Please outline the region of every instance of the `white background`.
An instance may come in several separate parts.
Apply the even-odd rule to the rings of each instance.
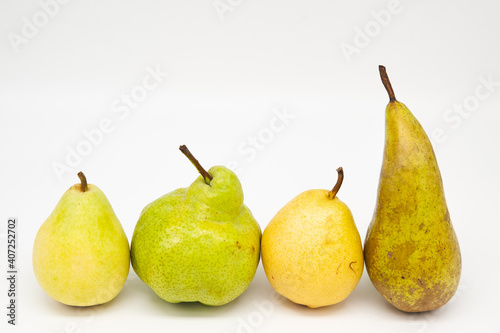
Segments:
[[[19,218],[18,332],[75,332],[142,331],[155,328],[170,332],[273,332],[277,331],[344,332],[500,332],[498,241],[500,214],[498,209],[500,129],[500,2],[491,0],[401,0],[395,3],[379,0],[220,0],[226,11],[216,10],[213,0],[197,1],[71,1],[52,8],[51,16],[45,13],[39,1],[0,0],[0,171],[1,267],[6,270],[5,230],[8,216]],[[346,178],[338,196],[350,206],[363,240],[374,208],[384,140],[384,111],[388,98],[378,76],[378,64],[385,64],[398,98],[411,109],[433,140],[443,179],[452,220],[461,245],[463,261],[462,279],[457,295],[443,308],[426,314],[407,314],[394,309],[375,291],[366,273],[350,297],[338,305],[312,310],[284,300],[272,301],[274,293],[260,266],[250,287],[240,298],[225,306],[212,308],[196,304],[168,304],[157,297],[132,271],[119,297],[104,306],[81,309],[61,305],[47,296],[36,282],[30,263],[34,235],[66,189],[79,181],[75,174],[81,170],[106,193],[130,240],[141,209],[156,198],[179,187],[186,187],[199,175],[177,147],[185,143],[205,167],[235,164],[245,192],[245,200],[263,229],[276,212],[295,195],[310,188],[332,188],[336,179],[336,167],[343,166]],[[120,98],[133,93],[140,94],[148,69],[169,73],[135,106],[127,110]],[[58,178],[52,165],[67,164],[68,149],[88,148],[85,155]],[[104,119],[110,128],[90,149],[83,133],[95,130]],[[2,328],[6,325],[7,281],[1,280]],[[274,120],[277,112],[290,114],[288,122]],[[344,53],[348,44],[355,53]],[[258,150],[251,145],[257,139]]]

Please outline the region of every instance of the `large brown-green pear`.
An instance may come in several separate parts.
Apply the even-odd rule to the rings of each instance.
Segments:
[[[405,105],[397,101],[384,66],[379,66],[380,74],[384,85],[390,97],[390,101],[386,108],[385,145],[375,211],[367,232],[364,249],[367,271],[373,284],[381,295],[396,308],[408,312],[420,312],[436,309],[447,303],[457,291],[461,273],[461,255],[458,241],[450,217],[446,201],[440,172],[432,145],[422,126]]]

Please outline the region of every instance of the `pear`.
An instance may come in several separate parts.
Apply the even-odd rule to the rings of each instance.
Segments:
[[[32,258],[33,269],[37,280],[44,291],[54,299],[64,304],[76,306],[89,306],[105,303],[113,299],[121,290],[129,273],[130,261],[129,243],[121,225],[104,193],[96,185],[88,184],[85,175],[81,172],[77,173],[82,183],[73,185],[64,194],[51,214],[39,229],[34,242]]]
[[[367,271],[373,284],[381,295],[396,308],[406,312],[420,312],[436,309],[447,303],[457,291],[461,273],[461,256],[458,240],[452,225],[444,194],[442,179],[433,148],[424,130],[418,121],[404,104],[397,101],[384,66],[380,66],[379,69],[383,84],[388,92],[390,101],[386,108],[385,145],[375,211],[367,232],[364,249]]]
[[[289,202],[274,216],[265,229],[262,238],[262,260],[266,275],[273,288],[280,294],[292,301],[313,308],[331,305],[342,301],[354,290],[362,275],[364,265],[362,243],[351,212],[347,205],[340,200],[336,195],[343,181],[343,169],[339,167],[337,183],[331,191],[320,189],[309,190],[300,194]]]
[[[139,277],[161,298],[170,303],[189,302],[199,302],[206,305],[217,306],[229,303],[245,291],[254,277],[260,258],[260,247],[261,229],[248,208],[243,203],[243,191],[237,176],[230,170],[222,166],[214,166],[207,172],[184,145],[179,149],[188,157],[201,174],[188,188],[180,188],[169,193],[152,202],[144,208],[136,225],[131,244],[131,259],[133,268]]]

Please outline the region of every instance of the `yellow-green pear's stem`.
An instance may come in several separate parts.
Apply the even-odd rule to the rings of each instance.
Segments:
[[[336,196],[342,184],[344,176],[343,169],[344,168],[340,167],[335,170],[338,172],[338,178],[336,183],[332,190],[328,193],[330,199],[334,199]]]
[[[183,154],[187,157],[196,168],[198,171],[203,177],[207,185],[208,184],[209,186],[211,179],[212,181],[212,176],[201,166],[197,159],[193,156],[189,150],[185,145],[181,145],[179,148]]]
[[[88,190],[88,186],[86,178],[84,174],[81,171],[77,174],[81,182],[81,190],[82,192],[86,192]]]
[[[394,92],[391,83],[387,74],[385,66],[379,65],[379,70],[382,82],[385,88],[388,93],[390,100],[390,102],[392,102],[396,101],[395,93]]]

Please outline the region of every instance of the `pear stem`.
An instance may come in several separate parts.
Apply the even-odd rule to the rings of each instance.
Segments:
[[[328,193],[329,199],[334,199],[336,196],[343,182],[344,176],[343,169],[344,168],[340,167],[335,170],[338,172],[338,178],[336,183],[332,190]]]
[[[388,93],[390,100],[390,102],[392,102],[396,101],[395,93],[394,92],[385,67],[381,65],[379,65],[379,70],[381,79],[383,84],[385,88]]]
[[[84,174],[81,171],[77,174],[81,182],[81,191],[84,192],[88,191],[88,186],[86,178]]]
[[[189,150],[185,145],[181,145],[179,148],[183,154],[187,157],[196,168],[198,171],[203,177],[207,185],[208,184],[209,186],[211,179],[212,181],[212,176],[201,166],[197,159],[193,156]]]

